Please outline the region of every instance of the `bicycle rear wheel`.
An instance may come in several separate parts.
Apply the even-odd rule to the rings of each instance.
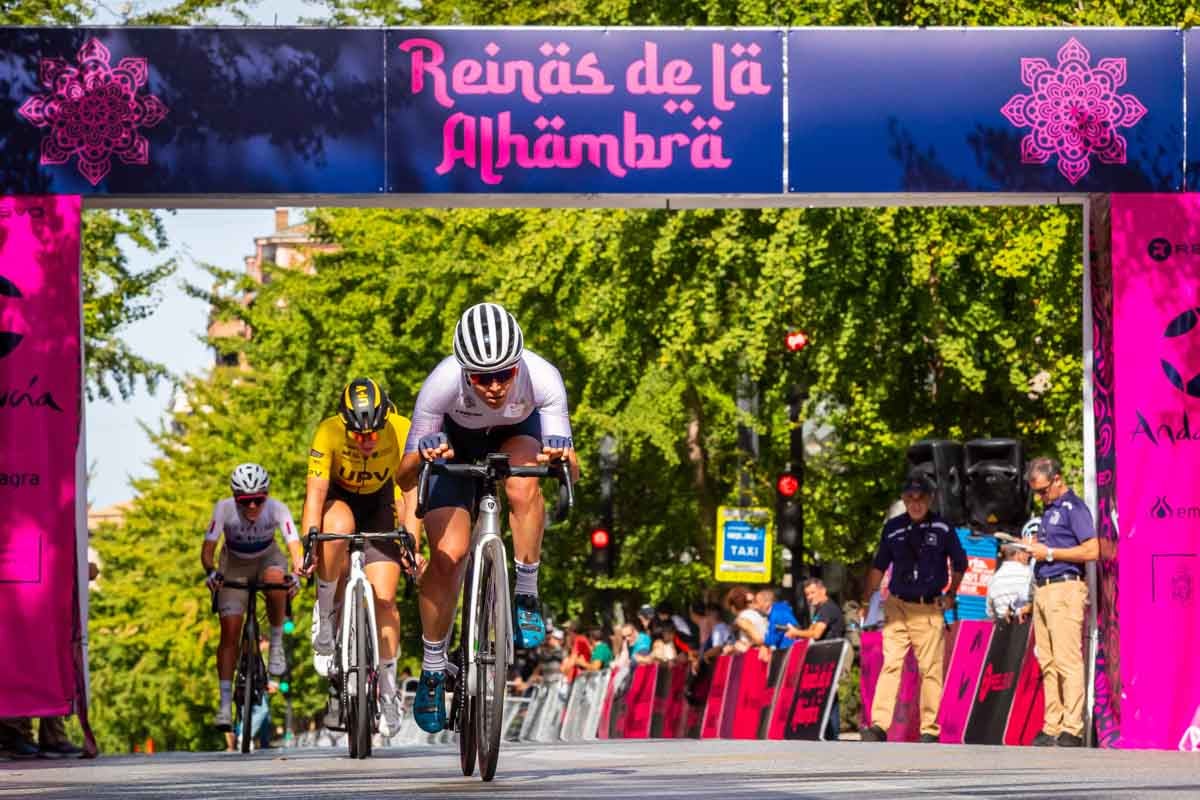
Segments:
[[[459,672],[456,680],[454,705],[455,713],[454,725],[457,732],[460,752],[460,764],[464,776],[472,776],[475,770],[477,745],[475,714],[475,705],[468,690],[468,672],[473,662],[474,654],[469,651],[470,632],[474,628],[471,617],[476,607],[470,594],[474,569],[473,557],[468,557],[468,563],[464,585],[467,589],[464,593],[462,607],[462,621],[459,636]]]
[[[474,700],[481,779],[491,782],[496,772],[502,733],[503,708],[508,668],[508,656],[511,637],[509,630],[509,604],[508,589],[503,562],[497,562],[496,548],[485,548],[479,593],[474,602],[478,609],[478,676]]]

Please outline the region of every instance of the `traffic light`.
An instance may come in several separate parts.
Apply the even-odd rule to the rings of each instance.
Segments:
[[[789,352],[798,352],[804,349],[809,343],[809,337],[806,332],[799,330],[789,332],[786,336],[785,343]]]
[[[613,568],[613,545],[610,531],[605,526],[597,525],[591,530],[590,537],[591,551],[589,561],[589,568],[598,574],[611,575]]]
[[[289,694],[291,686],[291,680],[290,669],[282,676],[281,676],[278,682],[278,688],[280,693],[285,695]]]
[[[289,616],[285,621],[282,627],[283,633],[287,635],[292,634],[295,630],[295,624],[293,620]]]
[[[776,537],[780,544],[792,551],[795,558],[803,540],[803,519],[801,493],[802,475],[789,467],[789,470],[780,474],[776,481]]]

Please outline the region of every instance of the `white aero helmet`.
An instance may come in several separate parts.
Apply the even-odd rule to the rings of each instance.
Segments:
[[[523,333],[513,316],[498,304],[484,302],[472,306],[465,311],[456,326],[453,342],[454,356],[463,369],[472,372],[487,372],[505,369],[519,362],[523,353]]]
[[[260,494],[268,492],[270,480],[267,471],[257,463],[247,463],[239,464],[233,471],[230,482],[233,495]]]

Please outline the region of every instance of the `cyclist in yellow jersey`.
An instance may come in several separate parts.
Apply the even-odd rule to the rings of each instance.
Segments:
[[[403,510],[397,508],[395,481],[410,423],[407,418],[397,413],[383,389],[371,378],[355,378],[342,391],[337,414],[320,422],[311,444],[301,528],[305,532],[314,527],[329,533],[377,532],[394,530]],[[398,730],[400,717],[395,674],[400,622],[394,596],[402,568],[400,547],[394,542],[368,542],[365,547],[365,574],[373,588],[376,616],[379,629],[381,733],[390,737]],[[349,562],[346,542],[322,542],[316,556],[318,597],[313,620],[312,640],[316,672],[325,677],[333,654],[339,583],[348,574]],[[337,726],[336,693],[331,695],[326,727]],[[415,490],[412,499],[405,493],[403,502],[415,502]]]

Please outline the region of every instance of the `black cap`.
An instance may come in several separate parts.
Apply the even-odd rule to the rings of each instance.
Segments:
[[[909,475],[905,480],[901,486],[901,494],[908,494],[919,493],[929,495],[933,493],[933,485],[925,476],[918,474]]]

